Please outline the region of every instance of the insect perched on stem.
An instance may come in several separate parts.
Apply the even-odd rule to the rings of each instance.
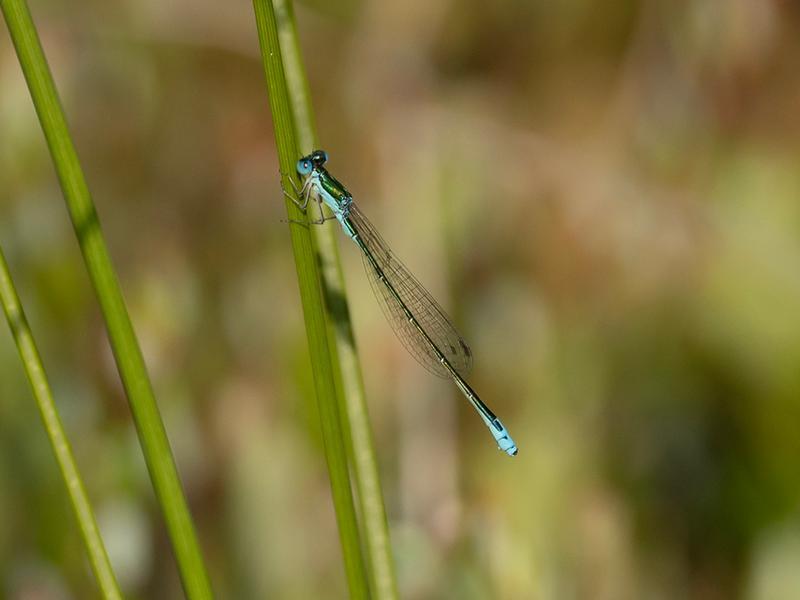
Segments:
[[[426,369],[441,377],[450,377],[482,418],[501,450],[512,456],[517,455],[517,447],[505,427],[463,378],[472,366],[472,355],[469,347],[457,331],[443,310],[428,292],[395,256],[373,226],[358,208],[346,188],[330,174],[324,166],[328,159],[327,152],[317,150],[297,161],[296,169],[303,182],[295,197],[285,192],[304,212],[310,201],[318,202],[321,216],[310,223],[321,224],[326,220],[336,218],[344,232],[361,248],[363,261],[373,290],[389,323],[405,347]],[[322,208],[324,203],[334,214],[325,218]]]

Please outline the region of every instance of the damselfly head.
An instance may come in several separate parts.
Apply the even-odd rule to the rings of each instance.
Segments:
[[[315,150],[315,151],[299,160],[296,166],[297,172],[304,177],[310,175],[313,169],[322,167],[328,161],[328,156],[326,152],[322,150]]]

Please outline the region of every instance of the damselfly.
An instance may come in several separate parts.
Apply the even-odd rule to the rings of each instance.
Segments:
[[[517,447],[505,427],[462,377],[470,370],[473,361],[471,351],[440,306],[417,280],[395,256],[373,226],[358,208],[346,188],[330,174],[324,166],[328,159],[327,152],[317,150],[297,162],[296,168],[304,185],[297,191],[299,199],[287,194],[304,212],[310,201],[318,202],[321,217],[311,223],[322,224],[325,220],[336,218],[345,233],[361,248],[363,261],[373,290],[389,323],[404,346],[427,369],[440,377],[450,377],[476,410],[495,439],[500,449],[512,456],[517,455]],[[322,208],[323,203],[332,211],[333,215],[325,218]]]

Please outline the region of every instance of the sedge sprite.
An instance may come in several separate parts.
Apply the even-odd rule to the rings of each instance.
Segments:
[[[517,446],[502,423],[464,379],[473,362],[472,352],[443,310],[430,294],[396,257],[382,238],[356,205],[347,189],[328,172],[324,165],[328,159],[327,152],[317,150],[297,161],[296,168],[303,184],[297,192],[298,198],[286,193],[304,212],[310,201],[319,203],[320,217],[311,223],[320,224],[329,219],[336,219],[346,235],[358,245],[373,290],[386,317],[400,341],[418,362],[435,375],[451,378],[476,410],[497,442],[499,448],[511,456],[518,454]],[[322,211],[323,203],[331,210],[332,216],[325,217]]]

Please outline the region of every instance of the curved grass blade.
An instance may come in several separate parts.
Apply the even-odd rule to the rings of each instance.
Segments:
[[[122,294],[101,229],[97,213],[73,144],[52,76],[27,4],[24,0],[0,0],[0,4],[24,75],[52,157],[83,257],[105,321],[112,350],[129,403],[150,477],[165,521],[177,562],[184,591],[190,600],[212,598],[212,591],[197,537],[144,361]]]
[[[119,587],[96,523],[95,517],[69,443],[56,408],[49,383],[31,330],[11,277],[3,252],[0,247],[0,300],[13,336],[64,482],[94,574],[104,598],[108,600],[122,599]]]

